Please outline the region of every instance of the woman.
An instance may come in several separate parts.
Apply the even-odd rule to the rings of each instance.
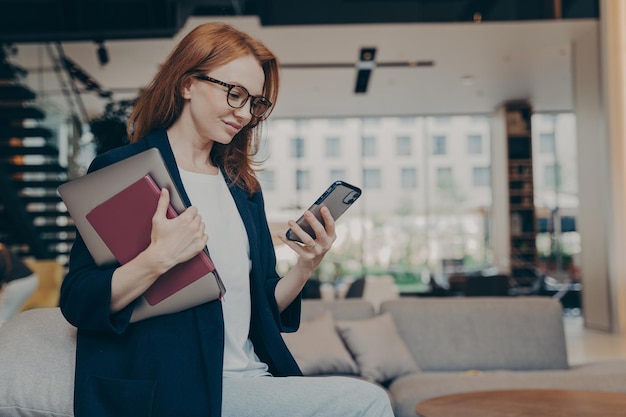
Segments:
[[[265,215],[262,195],[251,162],[260,123],[267,117],[278,92],[278,61],[263,44],[225,24],[204,24],[191,31],[173,51],[135,105],[128,128],[132,143],[97,157],[89,169],[93,171],[152,147],[159,148],[186,203],[193,205],[175,219],[166,219],[165,210],[170,196],[163,190],[154,216],[151,243],[147,249],[125,265],[108,269],[98,269],[79,235],[72,250],[69,271],[62,288],[61,307],[66,319],[78,328],[75,387],[75,413],[77,417],[124,416],[234,416],[393,416],[387,396],[381,389],[369,383],[346,378],[304,378],[281,338],[280,331],[295,331],[300,324],[300,290],[335,240],[334,222],[327,210],[323,212],[325,227],[309,213],[305,213],[317,236],[315,240],[290,220],[289,225],[303,241],[302,245],[280,238],[299,255],[296,265],[282,277],[277,276],[275,255]],[[178,313],[165,315],[129,324],[134,302],[164,271],[196,254],[207,245],[227,289],[226,299],[213,301]]]

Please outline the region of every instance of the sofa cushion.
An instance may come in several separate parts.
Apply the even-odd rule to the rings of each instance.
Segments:
[[[286,344],[304,375],[336,374],[341,375],[357,375],[359,371],[357,365],[344,345],[336,330],[334,320],[330,312],[326,311],[318,317],[311,320],[302,322],[298,331],[293,333],[283,333],[283,338]]]
[[[454,298],[426,298],[402,299],[384,302],[380,311],[391,313],[401,336],[405,341],[423,371],[463,371],[471,369],[486,370],[508,369],[515,370],[568,369],[568,363],[563,322],[562,307],[558,300],[546,297],[480,297]]]
[[[76,329],[67,323],[58,308],[41,308],[27,311],[19,314],[4,324],[0,329],[0,415],[4,417],[64,417],[73,416],[73,405]]]
[[[302,301],[302,310],[301,317],[303,321],[310,320],[318,317],[327,311],[331,313],[332,317],[336,320],[356,320],[369,318],[375,316],[375,311],[374,307],[370,302],[360,299],[345,299],[334,301],[328,301],[307,299]]]
[[[356,361],[363,377],[380,383],[384,383],[398,377],[419,371],[418,366],[405,343],[399,335],[392,317],[389,313],[368,319],[347,321],[337,321],[337,327],[342,337]]]

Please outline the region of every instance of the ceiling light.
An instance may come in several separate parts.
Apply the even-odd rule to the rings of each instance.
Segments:
[[[95,41],[98,45],[97,52],[98,62],[99,60],[100,65],[104,66],[105,65],[109,62],[109,57],[108,52],[104,44],[104,41]]]

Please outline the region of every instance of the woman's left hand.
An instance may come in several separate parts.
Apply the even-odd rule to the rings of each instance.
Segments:
[[[294,221],[290,220],[288,224],[292,231],[302,240],[303,244],[287,239],[284,233],[280,233],[280,239],[300,255],[296,266],[309,273],[312,274],[319,265],[324,256],[330,249],[336,239],[335,228],[335,222],[328,208],[322,207],[320,211],[324,224],[317,220],[311,211],[305,211],[304,217],[315,233],[315,239],[305,231]]]

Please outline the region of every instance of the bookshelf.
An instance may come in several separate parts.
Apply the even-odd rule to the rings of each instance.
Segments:
[[[511,276],[520,285],[531,285],[536,279],[534,271],[538,258],[536,245],[537,225],[534,203],[533,168],[531,124],[532,107],[525,101],[508,102],[505,106],[506,128],[508,187],[510,234]]]

